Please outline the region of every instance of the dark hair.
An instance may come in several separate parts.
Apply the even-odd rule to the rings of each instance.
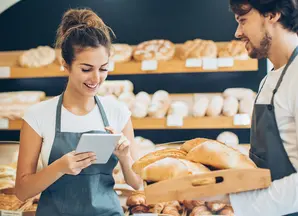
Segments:
[[[70,66],[75,58],[75,54],[81,50],[88,47],[96,48],[100,46],[107,48],[108,53],[110,53],[111,43],[111,38],[109,32],[110,28],[106,26],[100,17],[90,9],[71,9],[66,11],[64,15],[57,31],[56,48],[61,48],[62,56],[65,62]]]
[[[244,15],[251,11],[251,9],[255,9],[261,14],[266,17],[268,13],[278,13],[278,11],[281,15],[279,21],[284,28],[290,31],[297,33],[298,31],[298,0],[230,0],[230,7],[233,12],[238,15]]]

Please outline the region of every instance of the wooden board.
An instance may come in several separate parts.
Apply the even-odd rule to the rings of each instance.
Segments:
[[[133,60],[123,63],[114,63],[114,70],[109,73],[109,75],[116,75],[149,74],[156,74],[179,73],[184,73],[219,72],[223,72],[230,71],[228,72],[251,71],[258,71],[258,60],[254,59],[242,60],[235,60],[233,67],[220,67],[216,69],[208,70],[201,67],[185,67],[186,61],[178,59],[179,58],[175,57],[171,60],[167,61],[159,61],[157,69],[152,71],[142,71],[142,62],[140,62]],[[19,56],[24,52],[22,51],[8,51],[4,52],[0,52],[0,79],[15,78],[55,77],[63,77],[68,76],[67,72],[61,70],[61,65],[57,59],[50,65],[38,68],[26,68],[22,67],[18,64],[18,60]],[[220,47],[228,42],[216,42],[217,46]],[[176,46],[180,46],[180,44],[176,44]],[[7,70],[9,71],[7,74]]]
[[[234,128],[241,129],[246,129],[250,128],[250,125],[240,126],[242,125],[234,125],[233,121],[233,117],[218,116],[220,117],[188,117],[184,119],[184,125],[181,127],[171,126],[167,126],[167,121],[165,117],[160,119],[147,117],[138,119],[136,118],[132,118],[133,128],[137,130],[148,130],[177,129],[236,129]],[[22,120],[9,120],[9,124],[8,128],[0,128],[0,130],[20,130],[22,125]]]
[[[145,184],[144,189],[147,204],[153,204],[170,201],[177,200],[191,200],[200,198],[205,197],[209,197],[226,194],[253,190],[265,188],[269,187],[271,185],[271,181],[270,170],[257,168],[255,169],[229,169],[225,170],[213,171],[210,173],[195,175],[158,182],[150,185]],[[213,184],[205,185],[197,185],[194,183],[207,178],[221,178],[224,180],[222,182]]]

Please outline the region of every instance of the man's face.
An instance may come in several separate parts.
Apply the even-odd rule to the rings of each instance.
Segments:
[[[266,25],[265,17],[260,14],[257,10],[251,9],[247,14],[240,16],[236,14],[235,18],[238,23],[237,29],[235,33],[235,37],[240,39],[245,42],[245,46],[247,50],[250,57],[259,59],[262,58],[267,58],[271,44],[272,39],[267,29],[267,23]],[[249,7],[249,5],[245,5],[242,7]]]

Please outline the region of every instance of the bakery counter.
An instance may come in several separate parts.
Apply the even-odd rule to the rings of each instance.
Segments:
[[[150,130],[179,129],[242,129],[246,129],[250,128],[250,125],[243,125],[237,122],[235,124],[235,117],[218,116],[216,117],[187,117],[183,119],[174,120],[167,118],[152,118],[148,117],[142,118],[132,118],[133,126],[135,130]],[[20,130],[22,125],[22,120],[16,120],[0,119],[0,130]]]

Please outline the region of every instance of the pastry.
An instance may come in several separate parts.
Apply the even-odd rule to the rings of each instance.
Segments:
[[[234,216],[234,212],[232,207],[230,206],[225,206],[222,210],[217,213],[220,215]]]
[[[164,214],[174,216],[180,216],[179,210],[174,206],[168,206],[164,207],[164,208],[162,212]]]
[[[219,49],[218,53],[218,57],[233,57],[236,59],[240,60],[244,60],[248,59],[248,53],[245,47],[245,43],[241,41],[232,40],[225,45],[220,48]]]
[[[217,46],[215,42],[211,40],[208,40],[196,39],[194,40],[189,40],[177,48],[177,53],[178,57],[182,60],[185,60],[189,58],[202,58],[206,57],[211,58],[216,58],[217,56]]]
[[[129,196],[126,202],[126,205],[129,207],[139,205],[145,205],[146,203],[146,199],[145,195],[141,192],[135,192],[130,196]]]
[[[39,46],[36,48],[34,48],[23,52],[19,57],[19,62],[20,66],[30,68],[36,68],[44,66],[51,64],[55,61],[56,57],[56,53],[54,49],[48,46]]]
[[[192,210],[192,211],[189,216],[199,216],[212,215],[212,212],[208,210],[209,209],[205,206],[204,205],[196,207]]]
[[[133,164],[132,168],[134,172],[140,175],[142,171],[142,169],[150,164],[167,157],[178,158],[184,159],[186,155],[186,152],[182,150],[176,149],[161,149],[163,150],[158,150],[150,153],[144,156],[138,160]]]
[[[127,44],[112,44],[110,59],[110,61],[117,62],[127,62],[131,60],[133,50],[131,46]]]
[[[183,200],[183,204],[186,209],[188,210],[192,210],[196,207],[200,206],[204,206],[205,204],[205,202],[204,201],[194,200]]]
[[[172,59],[175,53],[175,46],[171,41],[167,40],[159,39],[161,40],[153,40],[145,41],[141,43],[136,46],[133,52],[133,57],[136,61],[151,60],[164,60],[164,61]]]
[[[215,168],[221,169],[240,168],[256,168],[255,163],[248,157],[237,150],[231,147],[217,141],[209,140],[211,141],[206,141],[195,147],[187,154],[186,159],[195,162],[211,166]]]

